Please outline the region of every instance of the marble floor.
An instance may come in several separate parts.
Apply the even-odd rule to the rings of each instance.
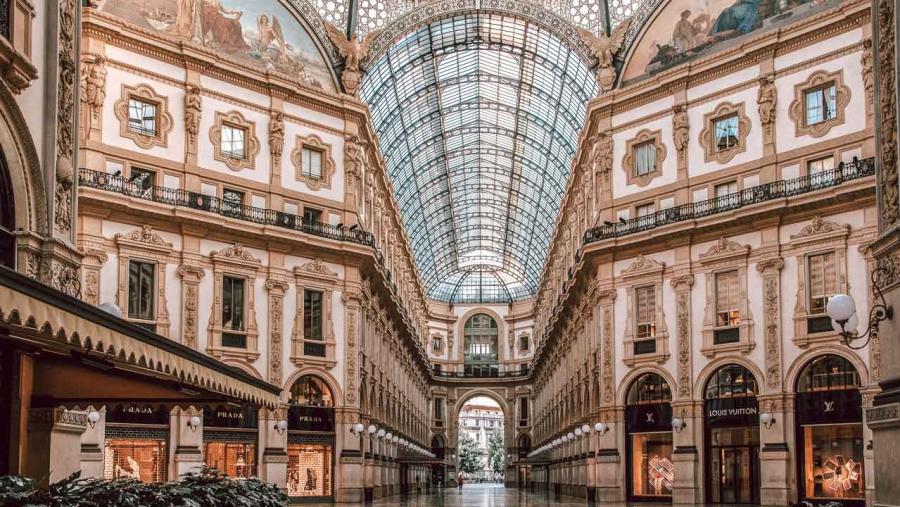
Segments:
[[[567,496],[553,498],[552,494],[522,491],[514,488],[506,488],[501,484],[470,484],[464,486],[462,490],[455,488],[444,489],[439,493],[413,495],[406,498],[397,496],[374,501],[374,507],[532,507],[583,507],[587,505],[584,499]],[[629,504],[629,507],[638,507],[638,504]],[[661,504],[649,504],[657,507]],[[648,504],[639,504],[643,507]],[[715,507],[726,507],[719,505]]]

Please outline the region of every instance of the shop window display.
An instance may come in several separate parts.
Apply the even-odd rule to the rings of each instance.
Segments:
[[[132,479],[149,483],[164,483],[167,478],[166,464],[167,464],[166,440],[158,439],[126,438],[108,438],[105,443],[104,450],[104,479]]]
[[[644,433],[631,435],[633,456],[632,489],[634,496],[650,496],[655,497],[671,495],[673,490],[674,472],[674,465],[672,461],[672,455],[673,445],[671,432],[662,433]]]
[[[805,497],[813,499],[865,499],[865,489],[863,475],[863,444],[861,423],[851,425],[826,425],[804,426],[802,430],[804,435],[804,457]]]
[[[215,441],[205,443],[203,452],[205,464],[231,477],[242,479],[256,476],[256,443],[244,442],[227,442]]]
[[[800,498],[818,501],[825,500],[839,500],[845,505],[865,505],[864,443],[862,419],[862,400],[859,391],[859,375],[851,363],[841,356],[826,355],[815,359],[806,366],[798,379],[795,417],[798,423],[798,448],[801,454],[798,473],[801,479],[799,483]]]
[[[331,445],[319,444],[313,444],[297,443],[288,445],[287,489],[289,496],[331,496],[331,472],[332,450]]]

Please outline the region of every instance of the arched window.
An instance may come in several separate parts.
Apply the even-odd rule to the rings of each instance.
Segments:
[[[531,442],[530,437],[526,434],[521,434],[517,440],[517,446],[519,458],[523,459],[527,458],[528,454],[531,450]]]
[[[499,328],[495,319],[489,315],[480,312],[468,319],[464,326],[464,367],[466,376],[484,377],[497,376],[499,372],[498,364],[499,360],[498,352]]]
[[[757,383],[753,374],[743,366],[735,364],[731,364],[722,367],[707,381],[705,396],[706,399],[712,399],[756,396],[758,392]]]
[[[434,435],[431,441],[431,452],[439,459],[443,459],[444,455],[445,448],[443,438],[439,435]]]
[[[672,398],[670,386],[659,374],[650,372],[642,375],[632,382],[627,395],[627,405],[639,405],[670,402]]]
[[[843,357],[835,355],[824,355],[813,360],[805,366],[797,381],[797,392],[803,393],[855,389],[859,387],[860,381],[858,372],[852,364]]]
[[[290,392],[290,403],[296,405],[305,406],[328,407],[333,407],[333,398],[330,388],[319,378],[312,375],[304,375],[297,380],[292,386]]]
[[[13,231],[15,228],[14,205],[14,197],[9,172],[1,151],[0,154],[0,264],[13,269],[15,264],[16,239]]]

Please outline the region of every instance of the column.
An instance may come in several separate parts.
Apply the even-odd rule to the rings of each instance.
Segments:
[[[672,460],[675,468],[675,475],[673,491],[673,505],[693,506],[702,501],[700,483],[702,475],[698,449],[698,443],[703,441],[703,414],[701,402],[686,401],[672,402],[673,418],[678,417],[684,421],[684,427],[680,431],[673,428],[673,438],[674,448]]]
[[[81,411],[73,411],[61,408],[32,408],[29,412],[27,433],[28,451],[24,458],[23,474],[38,479],[38,486],[45,486],[66,478],[81,468],[81,436],[88,425],[87,414]]]
[[[768,427],[760,425],[760,499],[761,505],[787,505],[790,499],[795,498],[791,485],[791,478],[794,474],[789,443],[795,443],[793,436],[792,411],[788,414],[786,408],[782,375],[782,353],[780,272],[784,264],[782,259],[778,256],[761,259],[756,265],[763,282],[763,299],[765,312],[763,316],[765,367],[765,395],[759,397],[760,413],[768,412],[774,415],[774,422]],[[778,234],[776,229],[768,234]]]
[[[89,422],[86,431],[82,434],[81,441],[80,464],[81,468],[81,478],[93,478],[102,479],[104,472],[104,462],[103,449],[105,441],[105,407],[96,408],[90,405],[84,413],[89,414],[95,410],[100,414],[100,418],[92,427]]]
[[[202,445],[203,441],[203,425],[202,411],[193,407],[185,408],[177,407],[172,410],[170,417],[170,444],[174,451],[174,462],[169,475],[169,480],[176,480],[186,473],[197,472],[203,465]],[[199,424],[193,427],[190,423],[194,417],[199,418]]]
[[[350,430],[359,419],[358,408],[346,408],[336,409],[336,417],[337,421],[336,428],[335,453],[338,457],[336,469],[334,473],[335,483],[335,502],[358,504],[363,501],[363,485],[364,481],[363,472],[362,438],[353,434]]]
[[[273,483],[282,488],[286,488],[287,482],[287,429],[282,430],[277,426],[282,421],[286,423],[287,419],[287,407],[283,406],[276,409],[262,408],[259,413],[259,441],[261,449],[261,457],[259,461],[258,474],[260,479],[268,483]]]

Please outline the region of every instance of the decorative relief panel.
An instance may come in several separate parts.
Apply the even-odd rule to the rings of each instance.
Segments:
[[[780,325],[781,321],[780,282],[780,272],[784,265],[783,261],[779,256],[758,261],[756,267],[763,280],[763,288],[765,364],[766,387],[771,391],[778,391],[782,386],[782,372],[781,345],[782,336]]]
[[[198,328],[199,288],[199,282],[205,275],[205,271],[199,266],[188,264],[183,264],[177,268],[177,274],[181,277],[182,281],[182,343],[187,346],[193,349],[197,348]]]
[[[692,352],[691,327],[690,323],[691,317],[691,288],[694,282],[694,276],[689,273],[671,278],[670,283],[676,294],[677,349],[678,397],[690,399],[692,390]]]
[[[267,377],[270,384],[282,385],[283,379],[283,366],[282,362],[283,350],[283,298],[289,288],[289,284],[280,280],[271,278],[266,280],[264,286],[269,295],[269,320],[268,373]]]

